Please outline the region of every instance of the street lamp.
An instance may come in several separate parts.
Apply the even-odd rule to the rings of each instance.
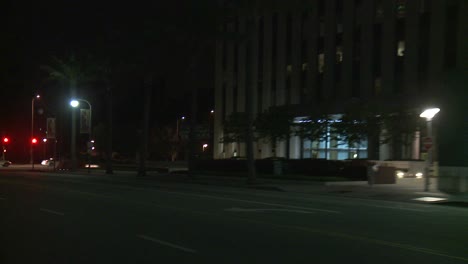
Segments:
[[[36,96],[32,98],[31,107],[31,140],[34,136],[34,103],[36,99],[40,99],[40,95],[36,95]],[[34,170],[34,165],[33,148],[33,144],[30,144],[30,162],[32,166],[32,170]]]
[[[180,120],[185,120],[185,116],[181,116],[183,117],[177,119],[176,126],[176,132],[177,140],[179,140],[179,131],[180,127],[179,129],[180,125],[179,124]]]
[[[76,130],[75,111],[72,111],[72,127],[71,146],[71,150],[72,166],[72,170],[76,169],[77,162],[76,153]],[[82,101],[88,104],[90,112],[89,119],[89,136],[91,139],[92,123],[92,106],[90,102],[84,99],[72,99],[70,102],[70,107],[71,105],[74,109],[75,108],[79,106],[79,102]],[[88,164],[89,162],[89,156],[88,158]]]
[[[425,142],[428,155],[426,163],[425,176],[425,184],[424,191],[429,191],[429,187],[430,183],[429,180],[430,168],[432,164],[433,152],[432,141],[433,143],[432,136],[432,120],[434,117],[440,110],[439,108],[431,108],[424,110],[420,115],[421,118],[426,118],[427,130],[427,135],[426,139],[424,139]]]

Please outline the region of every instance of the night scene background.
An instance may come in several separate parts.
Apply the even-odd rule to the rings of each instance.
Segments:
[[[29,2],[7,1],[0,2],[0,135],[3,152],[0,165],[0,263],[366,263],[468,263],[468,107],[468,0],[188,0],[131,2],[70,0]],[[55,117],[55,139],[47,132],[46,123]],[[92,133],[87,133],[83,113],[91,114]],[[79,108],[72,108],[70,99],[78,99]]]

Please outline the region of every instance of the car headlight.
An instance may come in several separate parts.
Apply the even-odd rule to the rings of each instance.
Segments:
[[[415,174],[416,178],[422,178],[423,177],[423,173],[419,172]]]
[[[396,171],[398,172],[396,173],[398,178],[403,178],[404,176],[404,172],[400,171]]]

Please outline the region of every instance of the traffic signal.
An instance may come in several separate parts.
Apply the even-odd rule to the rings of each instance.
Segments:
[[[2,141],[4,144],[10,143],[9,142],[9,138],[8,137],[4,137]]]
[[[32,138],[31,141],[32,144],[37,144],[38,140],[36,138]]]

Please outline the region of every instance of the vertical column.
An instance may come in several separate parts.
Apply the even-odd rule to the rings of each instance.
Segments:
[[[290,104],[300,104],[301,79],[302,64],[301,57],[301,48],[302,44],[301,39],[301,13],[292,13],[292,38],[291,51],[292,59],[291,57],[292,62],[291,89],[291,93],[290,97],[291,99]]]
[[[262,94],[263,100],[263,110],[268,109],[271,105],[271,93],[272,71],[272,40],[272,14],[268,13],[264,15],[263,23],[264,27],[263,31],[264,31],[263,41],[264,45],[263,50],[263,62],[258,62],[263,64],[263,96]]]
[[[300,148],[301,141],[299,136],[293,136],[289,139],[290,141],[289,148],[290,148],[289,152],[290,154],[289,158],[292,159],[299,159],[301,152],[300,154],[301,146]]]
[[[273,68],[273,17],[272,13],[266,13],[263,18],[263,61],[258,63],[263,63],[263,82],[262,107],[263,112],[268,109],[272,106],[272,74]],[[271,152],[270,144],[266,144],[259,141],[257,147],[256,152],[259,158],[264,158],[269,156]]]
[[[345,99],[350,98],[352,94],[353,72],[353,42],[354,44],[353,36],[355,24],[354,18],[355,8],[354,1],[348,1],[344,0],[343,17],[343,49],[342,78],[343,82],[341,93],[341,97]]]
[[[362,19],[361,30],[361,50],[360,55],[361,59],[360,70],[361,77],[360,88],[360,92],[361,98],[366,99],[370,97],[373,93],[374,81],[373,58],[373,46],[374,39],[373,35],[374,23],[375,11],[374,0],[362,0],[362,11],[361,15]]]
[[[222,40],[217,40],[215,46],[215,93],[215,98],[214,127],[214,142],[212,142],[215,147],[213,153],[213,158],[216,159],[222,158],[223,147],[223,143],[219,143],[223,135],[223,120],[221,108],[222,110],[223,106],[222,107],[223,100],[223,81],[222,50]]]
[[[278,26],[277,33],[277,47],[276,54],[277,58],[276,79],[276,89],[277,97],[276,99],[277,105],[284,105],[286,101],[285,87],[286,77],[286,19],[286,15],[283,13],[278,13],[277,18],[278,16],[278,23],[277,21]]]
[[[326,0],[325,7],[325,28],[324,51],[325,55],[324,74],[324,80],[322,90],[322,97],[326,100],[335,95],[335,75],[336,53],[336,5],[335,0]]]
[[[420,1],[407,1],[406,3],[405,20],[406,18],[405,39],[404,66],[404,81],[405,93],[413,95],[418,91],[418,72],[419,36],[419,18],[420,16],[419,11],[420,5]]]
[[[317,86],[317,74],[318,70],[317,63],[318,43],[319,29],[318,6],[317,1],[313,1],[311,4],[311,13],[309,17],[309,21],[307,31],[307,50],[306,48],[308,65],[307,80],[307,89],[309,89],[308,93],[310,96],[307,101],[310,102],[315,102],[318,87]]]
[[[237,83],[238,87],[237,94],[238,95],[237,102],[237,109],[240,113],[245,111],[245,105],[246,77],[246,73],[244,69],[246,68],[246,47],[241,42],[238,46],[238,62]],[[245,28],[245,20],[243,17],[239,17],[239,34],[245,34],[246,29]]]
[[[382,29],[382,44],[381,77],[382,81],[381,83],[383,96],[389,95],[394,91],[395,79],[395,73],[396,51],[397,53],[396,44],[396,34],[395,30],[396,26],[395,7],[395,0],[383,0],[383,16],[384,16]]]
[[[441,79],[443,70],[444,60],[444,46],[445,36],[444,38],[446,19],[446,1],[436,1],[432,0],[431,3],[431,11],[429,52],[430,55],[428,69],[428,83],[429,93],[437,92],[442,90],[442,83]]]
[[[226,79],[226,116],[229,116],[233,111],[234,95],[233,90],[234,82],[236,82],[236,79],[234,75],[234,45],[235,45],[233,41],[228,40],[227,45],[227,56]],[[229,23],[227,27],[227,31],[229,32],[233,32],[234,28],[234,27],[233,23]]]
[[[420,131],[415,131],[412,144],[412,151],[411,158],[417,160],[420,158]]]

